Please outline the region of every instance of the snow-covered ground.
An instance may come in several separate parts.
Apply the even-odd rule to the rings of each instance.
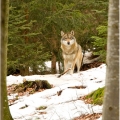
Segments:
[[[102,111],[102,106],[96,105],[96,106],[89,104],[85,104],[84,101],[77,99],[81,96],[87,95],[89,93],[95,90],[104,86],[105,86],[105,82],[106,66],[107,65],[103,64],[97,68],[93,68],[88,70],[79,72],[80,73],[75,73],[72,75],[66,74],[62,76],[59,78],[57,78],[58,74],[42,75],[22,76],[7,76],[7,85],[23,83],[23,80],[29,80],[27,81],[34,80],[46,80],[51,84],[53,84],[54,88],[45,90],[41,92],[38,92],[29,96],[27,95],[20,97],[19,98],[13,105],[9,106],[10,108],[11,113],[14,120],[72,120],[76,117],[82,115],[80,114],[97,113],[101,113]],[[74,86],[79,86],[81,85],[86,86],[86,88],[84,89],[70,88]],[[36,108],[42,107],[44,106],[47,108],[43,110],[39,110]],[[7,97],[9,98],[7,99],[11,99],[16,95],[11,95]],[[56,94],[62,90],[61,95]],[[22,107],[26,106],[27,104],[27,107],[23,109],[19,109]],[[101,120],[101,118],[98,119]]]

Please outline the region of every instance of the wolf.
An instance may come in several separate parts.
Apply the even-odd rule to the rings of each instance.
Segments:
[[[75,66],[77,67],[77,71],[78,73],[81,67],[83,56],[82,49],[80,45],[78,44],[74,35],[74,31],[72,29],[72,31],[68,33],[63,33],[65,32],[61,31],[61,44],[62,54],[64,61],[64,72],[69,69],[70,69],[68,73],[71,74],[73,74]]]

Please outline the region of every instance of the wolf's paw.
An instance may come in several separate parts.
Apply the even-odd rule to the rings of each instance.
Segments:
[[[70,70],[69,73],[71,76],[73,74],[73,70]]]

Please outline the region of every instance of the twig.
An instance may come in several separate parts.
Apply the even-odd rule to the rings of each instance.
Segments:
[[[70,70],[72,69],[70,68],[68,69],[59,75],[58,78],[60,77]]]

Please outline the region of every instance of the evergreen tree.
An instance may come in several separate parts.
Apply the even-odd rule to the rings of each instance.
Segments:
[[[77,31],[79,31],[81,27],[82,29],[83,24],[87,18],[86,15],[82,14],[82,12],[78,9],[76,9],[76,8],[78,1],[65,1],[61,0],[57,1],[56,0],[42,1],[36,0],[35,2],[34,0],[30,7],[30,16],[33,17],[38,20],[37,24],[39,25],[39,29],[41,33],[40,35],[41,39],[46,47],[47,46],[49,47],[47,48],[51,51],[52,57],[51,59],[52,63],[51,67],[54,74],[56,71],[56,61],[62,60],[61,59],[59,56],[61,56],[60,52],[60,40],[61,36],[60,35],[60,31],[62,30],[66,32],[66,31],[70,31],[73,29]],[[37,15],[34,13],[38,12],[38,14]],[[78,34],[80,34],[79,32]]]
[[[93,39],[95,39],[95,41],[93,41],[93,45],[96,49],[94,53],[96,55],[100,55],[102,59],[102,60],[104,63],[106,59],[106,55],[107,43],[107,26],[108,25],[104,26],[101,25],[97,27],[98,35],[96,36],[92,36]]]
[[[10,9],[9,29],[9,33],[8,50],[8,69],[12,69],[10,68],[17,69],[15,68],[20,69],[22,75],[28,75],[29,73],[29,67],[37,67],[37,65],[44,65],[44,60],[48,58],[49,56],[50,55],[46,52],[43,53],[42,51],[43,49],[42,43],[38,40],[34,40],[35,36],[39,34],[37,33],[32,32],[32,30],[33,24],[37,21],[32,21],[32,20],[28,23],[29,22],[25,19],[26,15],[24,15],[23,11],[11,6]],[[27,40],[26,38],[27,36]]]

